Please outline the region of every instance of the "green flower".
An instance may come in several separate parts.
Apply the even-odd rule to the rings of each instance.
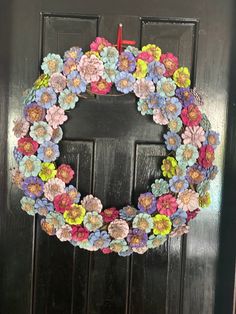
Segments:
[[[45,74],[41,74],[43,75],[40,75],[38,79],[34,82],[34,88],[36,89],[40,89],[42,87],[48,87],[49,83],[49,77],[50,79],[49,75]]]

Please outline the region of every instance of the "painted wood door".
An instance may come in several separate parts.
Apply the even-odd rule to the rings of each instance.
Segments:
[[[5,22],[2,53],[5,61],[3,65],[1,117],[2,122],[1,147],[6,147],[7,158],[1,155],[1,255],[1,294],[0,314],[7,314],[97,314],[102,313],[125,314],[176,314],[209,314],[214,312],[216,273],[219,239],[218,229],[220,221],[221,203],[222,169],[225,144],[224,140],[226,121],[230,28],[232,4],[230,0],[201,0],[131,1],[70,1],[16,0],[4,7]],[[61,242],[41,231],[38,218],[34,220],[19,210],[20,193],[10,184],[9,170],[14,164],[11,154],[15,142],[11,132],[13,119],[20,115],[22,110],[21,99],[22,91],[30,87],[38,74],[42,57],[49,52],[61,53],[76,44],[87,50],[91,41],[99,34],[112,42],[116,41],[118,23],[123,23],[125,37],[137,41],[138,46],[155,42],[165,51],[170,51],[179,56],[180,64],[188,66],[191,70],[193,86],[197,86],[206,98],[205,111],[210,116],[214,129],[221,133],[221,145],[218,150],[217,161],[220,171],[213,188],[213,204],[203,211],[192,225],[190,234],[186,237],[169,241],[159,248],[142,256],[136,255],[127,258],[84,251]],[[163,129],[137,113],[135,96],[129,95],[121,97],[97,97],[80,101],[78,106],[69,115],[69,121],[65,126],[60,160],[71,164],[77,173],[75,180],[82,194],[93,193],[102,199],[105,207],[113,205],[119,207],[128,203],[135,203],[139,193],[145,191],[152,180],[160,175],[160,164],[165,152],[162,139]]]

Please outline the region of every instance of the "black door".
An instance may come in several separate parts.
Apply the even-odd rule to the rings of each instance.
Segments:
[[[175,0],[159,1],[109,1],[17,0],[4,7],[5,22],[1,51],[4,57],[2,80],[1,117],[3,125],[1,137],[1,147],[7,147],[8,157],[1,156],[1,195],[1,253],[2,257],[0,294],[0,314],[86,314],[110,313],[115,314],[157,314],[165,313],[206,314],[214,312],[217,258],[218,254],[221,199],[226,118],[230,39],[231,2],[218,0],[196,1]],[[187,237],[172,239],[159,248],[144,255],[136,255],[125,258],[80,250],[46,235],[41,229],[38,218],[34,220],[20,211],[19,200],[22,194],[10,184],[9,169],[15,165],[11,153],[15,143],[11,133],[13,119],[21,114],[22,107],[21,102],[22,91],[30,87],[39,73],[39,66],[43,56],[50,52],[60,53],[77,44],[87,51],[90,42],[99,34],[115,44],[118,23],[123,23],[124,38],[135,40],[138,46],[156,42],[164,51],[171,51],[179,57],[180,63],[191,69],[193,86],[197,86],[205,97],[205,110],[212,122],[214,129],[221,133],[221,142],[216,161],[221,171],[212,187],[212,205],[201,213],[196,221],[191,224],[191,231]],[[163,129],[137,113],[135,96],[128,95],[120,97],[99,96],[80,101],[78,105],[69,115],[69,122],[64,126],[61,160],[72,165],[78,174],[77,180],[82,194],[93,193],[102,200],[105,206],[118,206],[134,202],[140,192],[145,191],[152,180],[160,176],[160,164],[165,152],[162,141]]]

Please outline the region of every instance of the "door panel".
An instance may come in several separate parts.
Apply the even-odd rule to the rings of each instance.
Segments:
[[[224,136],[226,120],[230,23],[232,1],[209,0],[194,2],[168,0],[164,2],[149,0],[138,3],[134,1],[107,2],[102,0],[97,3],[91,0],[66,2],[61,0],[43,1],[17,0],[7,5],[5,11],[8,34],[4,38],[5,59],[4,76],[10,83],[4,86],[3,103],[8,105],[8,112],[3,111],[3,116],[9,119],[8,132],[11,132],[13,119],[21,114],[21,91],[30,87],[38,74],[42,57],[49,52],[62,53],[73,45],[80,45],[86,51],[91,41],[98,35],[103,36],[115,44],[118,23],[124,23],[124,38],[136,40],[138,46],[153,42],[158,44],[165,51],[170,51],[179,56],[180,64],[188,66],[191,70],[193,86],[197,85],[206,98],[205,111],[211,118],[213,127],[221,133],[222,142],[218,152],[217,163],[220,168],[220,173],[213,187],[213,205],[208,209],[203,211],[192,225],[190,235],[181,239],[172,239],[158,249],[141,256],[137,255],[127,258],[84,251],[59,241],[41,231],[39,218],[33,220],[19,210],[20,193],[7,180],[3,180],[1,194],[3,201],[0,229],[2,242],[1,247],[4,257],[1,261],[2,280],[0,286],[1,297],[0,314],[76,314],[122,313],[131,314],[176,314],[209,314],[214,312],[215,274],[218,251],[218,233],[224,150]],[[162,139],[163,128],[154,124],[149,117],[143,117],[137,112],[135,96],[131,95],[116,97],[101,96],[93,97],[87,95],[87,99],[80,99],[75,109],[68,114],[69,120],[64,127],[64,139],[60,147],[61,153],[60,162],[70,163],[76,173],[75,181],[82,195],[93,193],[100,198],[105,206],[121,206],[128,203],[135,203],[140,192],[146,191],[151,182],[160,175],[160,165],[165,152]],[[8,169],[14,165],[11,154],[15,139],[8,137],[8,159],[1,160],[2,169]],[[6,139],[1,136],[1,143],[6,143]],[[9,177],[9,173],[4,172],[4,178]]]

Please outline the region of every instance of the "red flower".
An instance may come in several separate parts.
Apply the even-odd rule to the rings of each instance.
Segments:
[[[185,212],[187,213],[187,220],[186,221],[187,223],[191,220],[195,218],[200,211],[200,209],[198,208],[193,211],[189,211]]]
[[[117,218],[118,218],[119,214],[119,211],[114,207],[110,208],[108,208],[102,211],[101,214],[103,218],[104,222],[108,223],[111,222]]]
[[[91,85],[91,92],[95,94],[99,94],[104,95],[110,92],[112,85],[112,83],[108,83],[105,79],[100,79],[100,80],[96,82],[92,82]]]
[[[104,254],[108,254],[112,253],[112,250],[111,249],[107,247],[108,248],[104,248],[101,250]]]
[[[56,210],[58,212],[64,213],[65,210],[69,210],[71,208],[72,202],[71,198],[70,197],[67,193],[63,193],[63,194],[56,195],[53,202]]]
[[[81,241],[79,242],[87,240],[89,236],[89,232],[86,228],[79,226],[73,226],[72,229],[72,239],[75,241]]]
[[[178,68],[178,58],[171,53],[165,53],[167,54],[162,54],[160,58],[160,62],[163,63],[166,69],[164,76],[168,77],[173,75],[174,73]]]
[[[200,122],[202,119],[202,115],[198,107],[194,104],[190,104],[190,105],[182,110],[181,114],[181,118],[182,120],[185,125],[193,127],[194,126],[198,126]]]
[[[33,155],[37,151],[39,144],[31,138],[29,137],[23,137],[18,140],[18,151],[22,153],[24,155],[29,156]]]
[[[202,167],[206,168],[206,169],[211,167],[213,162],[215,158],[214,153],[214,148],[210,145],[205,145],[201,147],[199,151],[199,155],[198,162]]]
[[[72,179],[74,175],[74,172],[72,168],[69,165],[63,164],[59,166],[57,170],[57,174],[56,177],[60,179],[65,183],[68,184]]]
[[[157,201],[157,209],[161,215],[162,214],[168,216],[170,216],[176,212],[178,206],[176,200],[177,199],[170,194],[166,194],[164,195],[159,197]]]

